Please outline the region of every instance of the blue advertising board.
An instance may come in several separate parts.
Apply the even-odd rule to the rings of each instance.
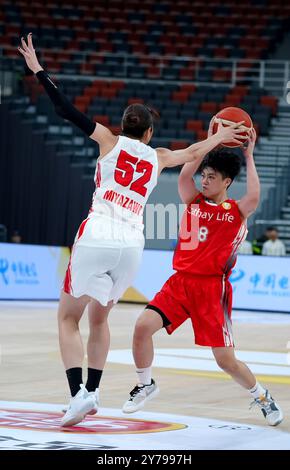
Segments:
[[[0,300],[12,299],[17,300],[33,299],[38,300],[58,300],[69,257],[69,248],[32,245],[0,243]],[[290,257],[278,257],[239,255],[237,262],[230,279],[233,287],[233,307],[237,309],[243,309],[263,311],[273,311],[290,313]],[[123,299],[130,301],[141,301],[145,302],[151,299],[164,283],[174,272],[172,268],[173,251],[145,250],[139,272],[132,286],[128,290]]]
[[[0,243],[0,300],[10,299],[17,300],[24,299],[41,300],[55,300],[59,299],[60,291],[68,262],[69,258],[69,249],[61,247]]]
[[[239,255],[237,262],[230,279],[233,287],[233,303],[235,308],[242,309],[249,309],[267,311],[276,311],[290,313],[290,257],[258,256]]]
[[[290,313],[290,257],[284,257],[257,256],[249,255],[239,255],[237,262],[230,279],[233,287],[233,307],[237,309],[241,309],[265,311],[273,311]],[[159,291],[163,284],[174,272],[172,268],[172,262],[173,252],[169,251],[149,250],[144,250],[142,263],[138,274],[134,282],[129,295],[125,295],[128,301],[132,295],[131,301],[138,300],[138,294],[141,302],[145,298],[148,302]]]

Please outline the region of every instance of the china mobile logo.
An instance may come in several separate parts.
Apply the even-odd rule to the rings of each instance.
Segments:
[[[13,283],[20,284],[31,283],[31,281],[38,283],[38,274],[36,264],[32,261],[33,262],[28,262],[20,260],[9,260],[5,258],[0,258],[0,284],[3,283],[6,285]]]
[[[2,277],[3,282],[7,285],[9,283],[8,276],[7,274],[9,265],[8,260],[4,258],[0,258],[0,274]]]

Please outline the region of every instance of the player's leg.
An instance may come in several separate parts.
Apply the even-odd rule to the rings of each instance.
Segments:
[[[110,343],[110,333],[108,323],[108,315],[113,305],[113,301],[110,301],[107,306],[103,306],[97,301],[92,299],[88,306],[89,330],[89,334],[87,346],[88,363],[88,367],[95,369],[103,370],[106,360]]]
[[[153,339],[153,335],[159,330],[164,327],[164,321],[161,315],[157,312],[148,307],[144,311],[140,316],[137,321],[135,326],[133,340],[133,355],[135,363],[137,369],[146,369],[151,367],[153,360],[154,354]],[[148,385],[148,381],[141,380],[140,382]]]
[[[59,341],[62,359],[66,370],[74,368],[82,368],[82,366],[84,355],[82,340],[80,334],[79,327],[79,323],[86,306],[91,299],[87,296],[83,296],[79,298],[76,298],[62,291],[59,304],[58,313]],[[72,396],[76,394],[74,389],[74,385],[73,381],[70,385]]]
[[[89,330],[89,335],[87,345],[88,367],[88,375],[86,384],[86,388],[90,395],[94,396],[95,400],[95,408],[88,414],[94,414],[97,412],[99,405],[99,386],[108,353],[110,342],[110,333],[108,323],[108,316],[114,301],[110,301],[107,306],[101,305],[98,301],[91,299],[88,306]]]
[[[95,399],[91,397],[83,385],[82,374],[82,366],[84,355],[83,346],[79,329],[79,323],[86,306],[90,299],[87,295],[79,298],[75,298],[68,294],[62,291],[59,305],[58,314],[59,338],[60,349],[68,380],[71,392],[71,399],[67,410],[61,422],[62,426],[70,426],[79,422],[95,407]]]
[[[235,356],[235,352],[233,347],[216,347],[211,349],[213,353],[218,366],[231,376],[238,383],[245,388],[251,389],[255,386],[256,380],[254,376],[246,364],[238,360]]]
[[[153,358],[153,347],[152,336],[156,331],[164,326],[160,319],[160,315],[148,308],[138,319],[134,331],[133,350],[133,354],[136,359],[137,368],[139,367],[142,372],[138,373],[138,383],[146,385],[151,385],[151,365]],[[118,265],[109,273],[114,283],[112,290],[111,297],[115,304],[129,286],[132,286],[140,265],[143,250],[143,246],[138,247],[123,247]],[[144,361],[150,365],[142,365]]]
[[[156,396],[159,391],[156,384],[151,376],[151,368],[154,354],[153,341],[152,336],[159,330],[164,327],[169,335],[176,330],[180,325],[188,319],[188,311],[184,304],[184,282],[183,275],[176,273],[169,278],[160,290],[150,302],[147,307],[138,319],[135,328],[133,342],[133,354],[136,366],[138,379],[137,385],[130,393],[129,398],[123,406],[123,412],[128,413],[132,413],[142,408],[146,401]]]
[[[77,378],[77,373],[81,374],[81,369],[84,355],[82,342],[79,330],[78,324],[84,310],[85,306],[89,303],[99,309],[99,313],[105,311],[105,317],[107,314],[107,308],[102,309],[100,305],[108,306],[109,296],[113,283],[111,278],[106,272],[110,266],[114,266],[119,257],[119,250],[83,246],[77,242],[74,246],[67,271],[64,283],[64,292],[61,297],[59,312],[59,320],[60,342],[62,355],[65,367],[69,371],[72,396],[74,396],[78,390],[80,375]]]
[[[153,335],[164,326],[164,321],[161,315],[149,307],[145,309],[138,319],[135,326],[133,341],[133,353],[138,379],[138,383],[130,393],[129,399],[125,403],[123,407],[123,412],[128,413],[132,413],[142,408],[147,401],[155,397],[160,392],[155,382],[151,376],[151,367],[153,360],[154,354],[153,339]]]
[[[60,326],[60,339],[65,366],[70,368],[67,372],[70,383],[74,383],[74,393],[78,383],[82,383],[81,376],[83,355],[83,349],[78,324],[85,305],[90,302],[90,335],[88,347],[89,357],[89,369],[88,386],[93,391],[88,391],[83,385],[76,395],[72,394],[72,398],[67,412],[62,421],[62,425],[67,426],[77,423],[83,419],[86,414],[96,411],[98,399],[98,391],[93,390],[99,382],[103,365],[108,351],[109,335],[108,326],[106,322],[111,305],[110,300],[110,294],[114,283],[108,272],[117,265],[120,257],[120,248],[88,246],[80,244],[80,236],[74,246],[64,282],[64,290],[68,293],[74,295],[80,302],[84,301],[82,312],[76,312],[73,318],[68,305],[68,311],[66,315],[61,304],[59,320]],[[91,355],[95,343],[99,343],[98,354],[100,363],[96,362],[96,357]],[[82,231],[82,240],[86,232]],[[92,222],[88,221],[86,229]]]
[[[254,399],[253,404],[258,406],[261,410],[268,423],[269,424],[274,426],[280,423],[283,419],[283,414],[281,409],[271,396],[268,390],[265,389],[257,382],[255,377],[246,364],[239,360],[235,356],[235,352],[233,347],[214,347],[212,350],[218,366],[231,376],[236,382],[249,391]]]

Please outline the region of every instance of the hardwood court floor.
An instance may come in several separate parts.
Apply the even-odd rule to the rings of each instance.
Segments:
[[[66,403],[68,399],[68,389],[58,348],[57,323],[56,319],[57,303],[36,304],[31,303],[0,303],[0,343],[1,347],[0,400],[13,401],[24,401],[50,403]],[[147,405],[146,410],[154,412],[165,412],[192,416],[207,417],[265,426],[260,410],[249,410],[250,397],[247,392],[223,374],[191,371],[185,369],[155,368],[153,375],[161,390],[160,395]],[[238,350],[243,350],[287,353],[287,344],[290,339],[290,316],[288,323],[276,321],[273,313],[273,324],[261,323],[257,317],[246,322],[234,321],[235,344]],[[101,391],[101,406],[119,408],[127,398],[129,390],[137,383],[133,365],[125,365],[114,363],[108,363],[103,376]],[[142,305],[120,304],[112,310],[110,317],[111,339],[111,349],[130,349],[134,324],[143,307]],[[290,432],[290,412],[289,377],[276,378],[269,373],[268,382],[263,380],[284,411],[285,418],[279,429]],[[163,331],[155,335],[155,347],[160,348],[179,348],[191,350],[193,346],[191,324],[187,322],[170,337]],[[85,338],[87,334],[87,323],[85,315],[80,325]],[[241,311],[238,316],[243,316]]]

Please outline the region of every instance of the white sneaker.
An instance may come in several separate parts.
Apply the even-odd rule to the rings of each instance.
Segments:
[[[89,393],[83,384],[80,384],[80,389],[78,393],[73,397],[70,400],[69,406],[66,412],[61,421],[61,426],[65,427],[66,426],[71,426],[76,424],[82,421],[86,415],[90,413],[95,408],[96,404],[95,393],[93,392]]]
[[[98,388],[94,391],[96,392],[88,392],[89,396],[93,397],[95,401],[95,404],[93,409],[89,412],[88,411],[88,415],[93,415],[97,413],[98,412],[99,404],[99,390]]]
[[[98,388],[94,391],[96,392],[88,392],[89,395],[95,398],[95,404],[93,409],[88,413],[86,414],[91,415],[93,415],[97,413],[98,412],[99,404],[99,390]],[[65,413],[67,412],[69,407],[66,407],[62,409],[62,412]]]
[[[260,408],[263,414],[269,425],[275,426],[281,423],[283,419],[283,413],[279,405],[275,402],[273,398],[270,394],[268,390],[266,390],[266,393],[253,401],[250,405],[250,409],[251,408],[256,405]]]
[[[159,389],[153,379],[151,379],[151,384],[147,385],[137,384],[134,388],[130,393],[130,397],[125,403],[122,410],[125,413],[133,413],[139,410],[144,407],[145,403],[153,398],[158,395]]]

